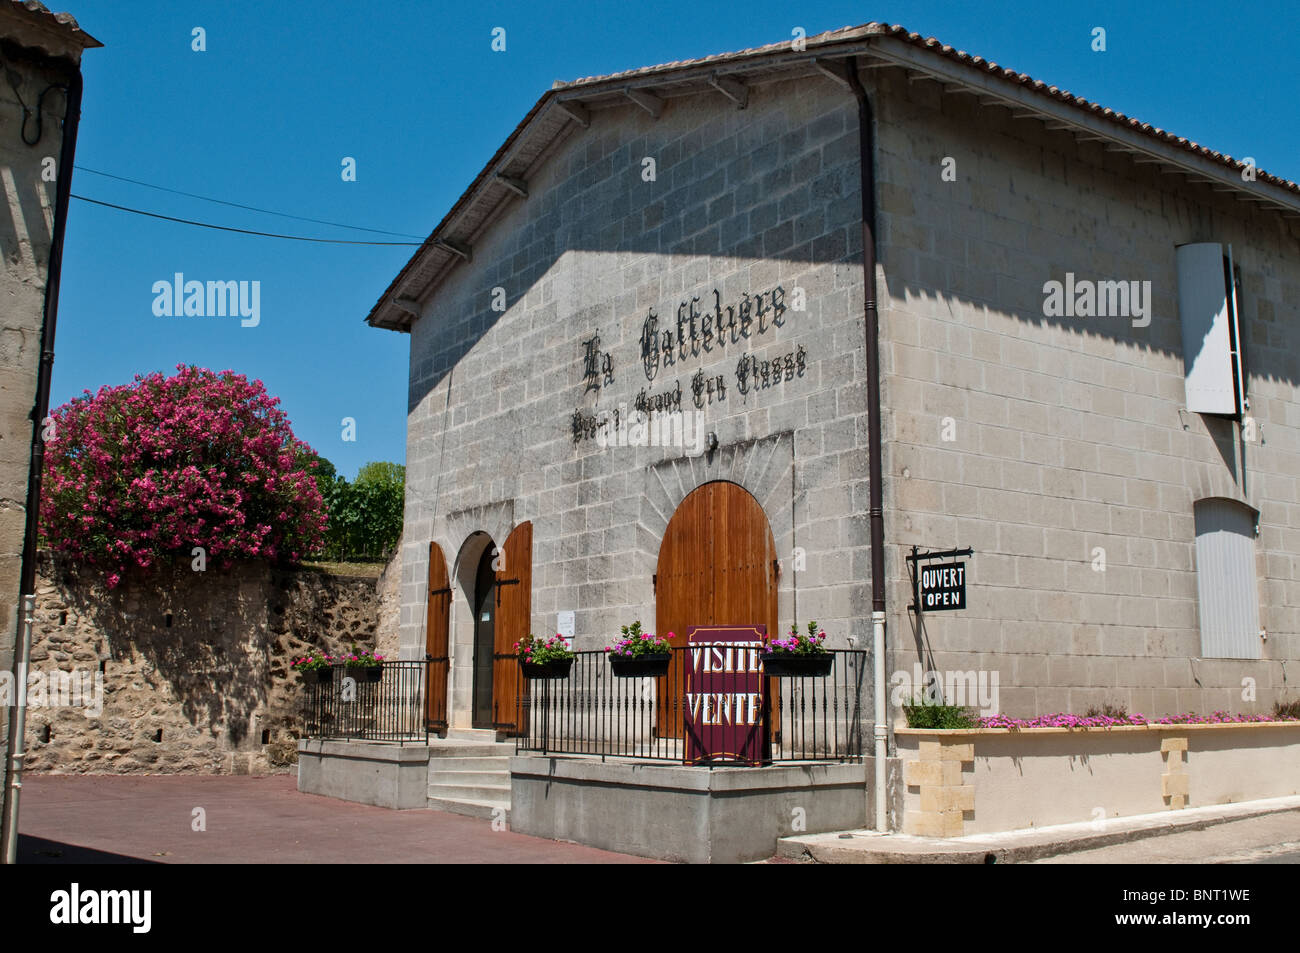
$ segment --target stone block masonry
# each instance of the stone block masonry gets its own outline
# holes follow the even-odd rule
[[[656,120],[634,105],[600,110],[588,131],[562,141],[529,181],[529,199],[512,205],[475,243],[473,260],[452,271],[411,330],[407,528],[401,601],[403,655],[423,654],[428,540],[436,540],[453,568],[472,532],[486,532],[498,546],[514,524],[534,524],[532,630],[554,633],[558,611],[574,610],[578,649],[601,649],[619,626],[637,618],[654,628],[656,560],[665,526],[686,494],[711,479],[737,482],[763,505],[783,568],[778,582],[779,619],[816,617],[840,649],[869,640],[869,623],[856,608],[866,600],[868,546],[850,519],[855,487],[865,482],[865,392],[860,386],[862,356],[859,203],[854,102],[830,81],[774,82],[753,90],[745,111],[723,108],[709,96],[671,100]],[[643,395],[703,414],[703,431],[716,437],[716,452],[694,453],[695,447],[602,445],[575,423],[635,410]],[[467,594],[457,589],[452,607],[452,708],[466,717],[472,669],[472,619]],[[506,311],[490,309],[496,287],[505,291]],[[656,160],[654,181],[642,178],[645,157]]]
[[[687,494],[710,481],[734,481],[759,502],[773,534],[779,621],[818,619],[836,647],[871,644],[869,581],[877,571],[888,581],[888,673],[924,668],[999,681],[998,712],[1018,717],[1112,705],[1154,716],[1192,710],[1266,711],[1289,695],[1284,665],[1300,658],[1300,483],[1300,350],[1277,322],[1300,295],[1300,239],[1275,211],[1197,185],[1009,111],[881,67],[862,76],[875,107],[875,168],[883,422],[885,565],[872,567],[868,542],[867,436],[857,114],[852,95],[822,75],[755,83],[743,111],[710,94],[668,97],[657,117],[621,100],[593,103],[589,125],[567,127],[527,172],[529,198],[510,202],[473,237],[473,256],[424,287],[410,333],[407,538],[400,600],[402,654],[423,655],[428,541],[444,552],[455,588],[450,617],[452,720],[470,717],[475,628],[462,560],[529,521],[533,532],[531,630],[548,633],[573,611],[577,649],[600,649],[621,623],[656,617],[656,558],[670,519]],[[1230,244],[1241,275],[1240,317],[1251,427],[1186,410],[1175,248],[1190,241]],[[1195,505],[1212,497],[1258,513],[1256,574],[1260,632],[1238,632],[1243,658],[1217,658],[1201,643]],[[914,619],[904,554],[912,545],[937,550],[971,547],[965,610]],[[599,420],[665,401],[703,414],[706,452],[595,439]],[[1141,313],[1089,317],[1045,306],[1044,289],[1057,282],[1138,282]]]
[[[1022,716],[1112,704],[1153,716],[1193,711],[1269,712],[1274,701],[1292,699],[1284,668],[1300,656],[1300,569],[1296,512],[1300,512],[1300,345],[1276,326],[1300,287],[1300,241],[1277,214],[1131,161],[966,96],[941,95],[893,70],[877,71],[882,303],[886,519],[892,671],[909,671],[918,660],[928,669],[999,672],[1002,714]],[[1251,419],[1244,444],[1229,421],[1187,412],[1177,293],[1176,245],[1208,241],[1230,244],[1242,281],[1240,316]],[[1258,659],[1212,658],[1203,648],[1199,626],[1194,502],[1223,497],[1258,510],[1257,579],[1262,639]],[[971,546],[966,611],[927,615],[922,634],[910,612],[911,586],[901,554],[913,544],[936,549]],[[1051,316],[1044,308],[1044,285],[1073,273],[1082,280],[1149,280],[1152,296],[1144,318]],[[955,160],[955,181],[940,177],[944,156]]]
[[[396,627],[381,632],[380,618],[396,622],[374,579],[334,576],[314,570],[276,570],[263,563],[238,563],[229,570],[190,571],[187,565],[142,578],[128,577],[118,589],[106,590],[96,574],[42,557],[32,651],[33,673],[83,673],[102,678],[102,711],[92,718],[85,707],[29,707],[27,719],[28,769],[35,772],[153,774],[240,774],[285,771],[296,759],[302,684],[289,667],[293,659],[309,653],[339,653],[353,645],[391,655]]]

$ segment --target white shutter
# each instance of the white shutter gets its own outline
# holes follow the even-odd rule
[[[1259,615],[1255,549],[1256,514],[1246,506],[1227,499],[1207,499],[1195,503],[1196,563],[1202,648],[1202,657],[1260,659]]]
[[[1182,332],[1187,408],[1192,412],[1233,415],[1239,413],[1230,323],[1232,319],[1228,305],[1222,246],[1217,243],[1197,243],[1177,246],[1177,259],[1179,313]]]

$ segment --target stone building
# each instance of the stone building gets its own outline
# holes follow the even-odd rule
[[[873,573],[882,579],[892,723],[918,672],[980,673],[997,695],[988,706],[1015,717],[1113,704],[1157,716],[1190,710],[1266,711],[1289,693],[1285,664],[1300,659],[1300,188],[1253,166],[897,27],[871,24],[762,48],[556,84],[535,105],[373,307],[370,325],[410,334],[406,520],[400,621],[404,656],[448,658],[446,721],[454,727],[509,727],[502,699],[513,638],[572,627],[577,649],[601,649],[630,620],[681,636],[687,624],[761,622],[771,631],[816,618],[837,647],[873,648]],[[965,609],[916,616],[907,553],[969,547]],[[872,565],[870,350],[878,342],[883,565]],[[864,252],[872,253],[878,341],[865,318]],[[639,409],[679,429],[641,433]],[[858,82],[870,111],[860,136]]]
[[[14,669],[29,482],[32,460],[32,418],[37,399],[39,366],[48,323],[46,310],[57,307],[57,283],[69,177],[57,173],[65,159],[70,166],[80,103],[80,58],[85,49],[102,46],[67,14],[54,14],[36,0],[3,0],[0,4],[0,63],[6,78],[0,85],[0,183],[3,187],[6,213],[0,220],[0,245],[5,263],[0,280],[3,322],[0,328],[0,612],[0,672]],[[9,708],[0,706],[0,755],[9,767]],[[5,784],[3,816],[9,817],[9,784]]]

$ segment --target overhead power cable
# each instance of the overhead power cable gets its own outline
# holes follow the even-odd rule
[[[289,235],[237,228],[175,217],[114,204],[75,194],[71,198],[108,208],[177,223],[223,231],[256,236],[315,243],[351,245],[416,247],[424,245],[424,241],[410,242],[348,240]]]
[[[417,239],[421,236],[345,224],[294,215],[244,204],[214,198],[176,189],[166,187],[78,165],[74,168],[80,171],[172,194],[184,196],[222,205],[300,221],[380,234]]]

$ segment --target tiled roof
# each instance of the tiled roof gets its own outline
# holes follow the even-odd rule
[[[523,178],[523,172],[571,120],[562,110],[546,108],[565,101],[607,102],[620,97],[632,85],[658,89],[662,93],[686,92],[714,72],[730,76],[804,67],[857,55],[907,69],[945,74],[938,81],[990,94],[998,104],[1034,112],[1034,98],[1065,104],[1071,112],[1054,114],[1082,135],[1114,141],[1126,149],[1141,153],[1141,139],[1151,140],[1155,156],[1185,153],[1198,158],[1188,161],[1196,176],[1204,180],[1208,174],[1195,166],[1198,159],[1224,168],[1214,187],[1239,191],[1246,188],[1241,172],[1251,167],[1244,161],[1216,151],[1033,78],[895,25],[874,22],[807,36],[801,50],[795,50],[790,39],[758,47],[556,83],[544,93],[389,286],[366,318],[371,325],[403,329],[410,325],[394,302],[399,296],[424,293],[464,256],[446,242],[473,235],[493,217],[501,202],[513,198],[501,184],[500,174]],[[1261,182],[1300,197],[1300,184],[1254,167],[1251,186]],[[1281,207],[1284,214],[1300,217],[1300,203],[1280,197],[1275,199],[1252,187],[1253,200]],[[994,78],[993,85],[983,84],[971,71]],[[921,52],[901,56],[898,43]],[[938,65],[944,61],[961,65],[956,70]]]
[[[934,37],[924,37],[901,26],[874,22],[861,26],[845,27],[806,38],[808,47],[875,36],[891,36],[917,47],[1010,81],[1044,95],[1083,109],[1121,125],[1230,166],[1239,171],[1247,167],[1246,163],[1144,122],[1115,111],[1029,76],[942,43]],[[744,50],[679,61],[554,84],[553,89],[571,89],[593,84],[638,78],[704,65],[722,65],[766,54],[788,52],[791,48],[791,40],[784,41]],[[1278,185],[1300,194],[1300,184],[1256,169],[1256,179]]]
[[[42,3],[37,0],[7,0],[11,8],[18,8],[28,15],[32,20],[74,36],[75,41],[85,48],[93,48],[102,47],[102,43],[84,31],[70,13],[53,13]]]

